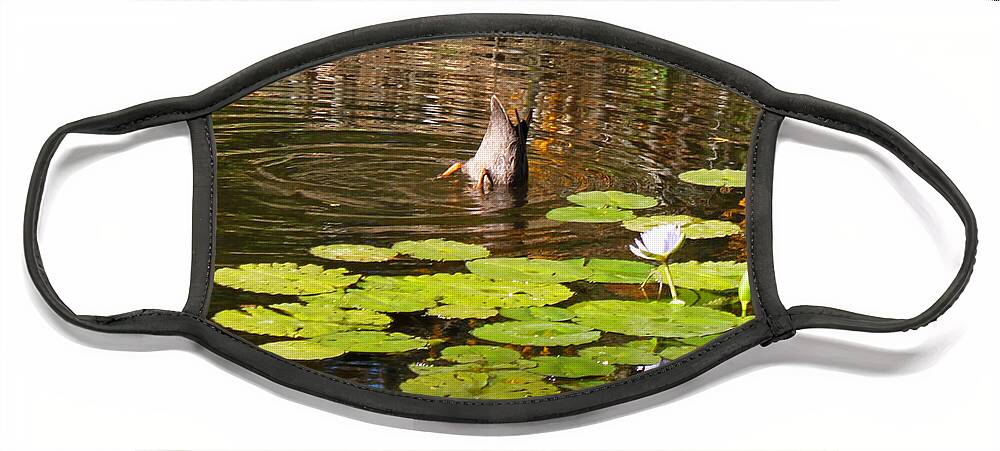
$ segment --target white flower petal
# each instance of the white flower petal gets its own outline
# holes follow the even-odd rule
[[[641,258],[646,259],[655,260],[655,259],[651,257],[645,252],[633,245],[629,245],[629,248],[633,254]]]

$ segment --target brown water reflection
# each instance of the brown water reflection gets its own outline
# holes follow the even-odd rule
[[[464,271],[463,264],[402,261],[389,264],[334,263],[309,256],[309,247],[340,241],[386,246],[400,240],[442,237],[486,246],[496,256],[633,258],[625,246],[636,235],[617,224],[571,224],[545,220],[547,210],[566,205],[565,196],[581,191],[613,189],[656,196],[662,204],[642,214],[683,214],[716,219],[742,199],[742,190],[727,193],[679,182],[678,173],[699,168],[744,168],[751,129],[757,110],[747,99],[683,71],[658,65],[628,54],[583,43],[543,39],[506,37],[457,39],[409,44],[361,53],[290,76],[237,101],[212,115],[218,151],[217,267],[258,262],[291,262],[341,266],[363,274],[403,274]],[[529,139],[530,181],[523,192],[496,190],[485,195],[471,189],[462,177],[437,182],[432,178],[453,163],[472,157],[488,120],[488,99],[495,92],[510,110],[535,111]],[[374,386],[393,388],[410,375],[404,366],[427,355],[418,351],[404,356],[349,355],[310,365]],[[688,243],[676,257],[680,260],[744,260],[742,237]],[[209,314],[243,304],[266,304],[293,299],[234,291],[217,285]],[[436,320],[434,332],[459,344],[470,338],[468,329],[482,320]],[[392,329],[428,337],[429,323],[415,314],[395,314]],[[570,302],[617,295],[582,283],[571,286],[578,293]],[[255,343],[266,341],[262,337],[246,336]]]

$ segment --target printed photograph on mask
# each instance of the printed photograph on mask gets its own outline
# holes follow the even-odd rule
[[[584,42],[530,37],[477,37],[410,43],[350,55],[288,76],[233,102],[210,116],[216,147],[214,277],[207,317],[222,328],[276,356],[364,387],[419,395],[490,400],[555,395],[620,381],[696,354],[699,348],[753,318],[746,259],[746,175],[751,136],[760,110],[749,98],[697,75],[629,52]]]

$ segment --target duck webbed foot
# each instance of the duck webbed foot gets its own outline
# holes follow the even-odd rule
[[[488,181],[491,191],[494,185],[494,181],[487,168],[483,168],[479,177],[478,181],[474,187],[482,192],[486,192],[484,181]]]
[[[451,175],[459,170],[463,167],[463,163],[457,162],[452,165],[446,170],[435,178],[440,179],[445,178]]]

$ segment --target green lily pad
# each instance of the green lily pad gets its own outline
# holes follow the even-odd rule
[[[609,300],[584,301],[568,308],[577,316],[572,320],[581,325],[605,331],[634,336],[653,336],[669,338],[688,338],[718,333],[727,331],[738,325],[738,318],[732,314],[703,307],[675,305],[665,302],[650,302]]]
[[[432,308],[427,310],[427,314],[447,319],[485,319],[496,315],[499,312],[494,308],[477,305],[451,304],[447,304]]]
[[[428,347],[428,340],[401,333],[374,331],[352,331],[333,333],[305,340],[282,341],[264,344],[261,348],[290,359],[299,360],[315,360],[333,357],[349,352],[372,353],[396,353],[409,351]]]
[[[263,349],[290,360],[320,360],[337,357],[346,353],[346,350],[333,344],[311,339],[306,340],[293,340],[268,343],[260,346]]]
[[[631,260],[601,259],[596,258],[588,260],[585,267],[593,272],[586,280],[590,282],[603,283],[622,283],[637,284],[643,282],[654,268],[654,266],[641,262]]]
[[[668,360],[676,360],[693,351],[697,349],[699,346],[683,345],[675,345],[671,346],[668,346],[662,350],[658,355]]]
[[[309,303],[324,303],[344,308],[354,308],[382,312],[411,312],[424,310],[438,305],[435,298],[425,293],[410,293],[397,291],[377,289],[373,290],[349,290],[343,293],[330,293],[299,297],[303,301]]]
[[[556,394],[561,391],[538,375],[516,370],[508,370],[485,373],[465,371],[457,371],[443,372],[421,375],[403,382],[399,388],[405,392],[440,397],[474,399],[515,399]]]
[[[578,355],[595,361],[605,365],[613,364],[632,365],[649,365],[657,363],[661,360],[656,354],[646,350],[628,346],[598,346],[581,349],[578,351]]]
[[[264,263],[262,264],[247,264],[241,265],[237,268],[221,268],[215,271],[214,282],[220,285],[241,290],[268,294],[299,295],[335,292],[356,282],[361,276],[348,274],[345,268],[325,269],[321,266],[309,264],[301,266],[294,263]]]
[[[569,206],[556,208],[551,210],[546,214],[546,218],[557,221],[566,222],[593,223],[610,223],[623,221],[632,219],[636,216],[630,211],[607,207],[598,208],[588,207]]]
[[[586,326],[568,323],[536,321],[529,322],[521,321],[511,321],[485,325],[471,331],[472,335],[478,338],[495,342],[529,346],[564,346],[588,343],[595,341],[600,338],[600,332]]]
[[[597,362],[589,358],[583,357],[559,356],[541,356],[530,359],[538,364],[536,367],[526,370],[529,372],[555,377],[568,378],[577,378],[593,376],[606,376],[614,372],[615,368],[614,366]]]
[[[694,239],[701,239],[718,238],[738,234],[741,230],[738,224],[720,220],[704,220],[686,215],[655,215],[647,217],[639,217],[623,222],[622,226],[630,230],[638,232],[644,232],[661,225],[672,224],[681,225],[685,238]]]
[[[500,310],[500,315],[512,319],[520,321],[564,321],[570,319],[576,315],[564,308],[556,307],[521,307],[519,308],[505,308]]]
[[[559,388],[548,382],[538,375],[525,371],[508,370],[491,372],[488,384],[479,395],[477,399],[516,399],[551,395],[560,393]]]
[[[698,169],[680,174],[679,178],[685,182],[699,185],[719,187],[736,187],[743,188],[746,184],[746,172],[741,170],[723,169]]]
[[[455,274],[437,273],[439,274],[416,276],[367,276],[358,286],[368,290],[380,290],[421,294],[431,297],[443,303],[494,308],[505,308],[550,305],[567,300],[573,295],[573,291],[562,285],[555,283],[528,283],[503,280],[494,280],[473,274]]]
[[[692,262],[674,263],[668,266],[675,285],[696,290],[702,290],[723,291],[737,289],[741,282],[743,275],[747,270],[747,264],[743,262],[738,263],[733,261],[705,262],[690,261]]]
[[[489,375],[485,373],[458,371],[447,371],[417,376],[402,382],[399,389],[405,392],[430,396],[475,399],[487,385],[489,380]]]
[[[627,193],[619,191],[590,191],[573,194],[567,197],[568,201],[584,207],[599,208],[607,207],[623,209],[641,209],[650,208],[658,205],[658,200],[654,198],[634,193]]]
[[[485,362],[489,364],[503,364],[515,362],[521,358],[521,354],[514,350],[498,346],[478,345],[460,345],[446,348],[441,351],[441,358],[458,363]]]
[[[345,310],[332,306],[310,306],[299,304],[276,304],[269,307],[260,306],[248,307],[238,310],[224,310],[211,317],[213,321],[226,328],[254,334],[298,338],[311,338],[337,332],[360,330],[382,330],[391,323],[391,318],[379,313],[362,310]]]
[[[584,259],[562,260],[531,259],[523,257],[513,258],[503,257],[505,258],[492,258],[476,260],[466,263],[466,267],[474,274],[494,280],[505,280],[534,283],[555,283],[575,281],[585,279],[591,275],[591,271],[584,267]]]
[[[357,262],[380,262],[388,260],[396,256],[397,252],[390,249],[377,247],[369,245],[347,244],[332,244],[313,247],[309,251],[312,255],[329,260],[333,260]]]
[[[394,244],[391,250],[419,259],[439,261],[461,261],[487,257],[490,253],[488,249],[482,246],[441,239],[429,239],[421,241],[402,241]]]

